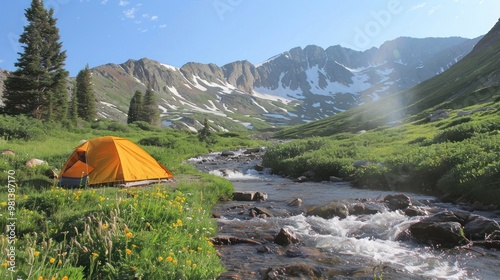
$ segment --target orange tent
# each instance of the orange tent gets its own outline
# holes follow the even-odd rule
[[[150,155],[136,144],[127,139],[110,136],[105,136],[90,140],[77,147],[61,170],[59,177],[61,186],[73,186],[92,185],[108,183],[113,183],[122,184],[126,186],[147,184],[157,182],[161,180],[173,178],[173,176],[169,170],[159,163]]]

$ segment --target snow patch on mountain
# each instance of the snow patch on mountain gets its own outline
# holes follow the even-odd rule
[[[160,63],[160,64],[169,70],[174,71],[178,71],[178,68],[175,67],[167,64]]]
[[[268,111],[253,98],[251,98],[252,103],[259,107],[260,108],[265,112],[268,113]]]

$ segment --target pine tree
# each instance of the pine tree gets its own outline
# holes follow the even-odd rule
[[[66,51],[61,51],[62,45],[59,41],[59,31],[56,25],[57,20],[53,18],[53,8],[48,11],[44,8],[43,0],[32,0],[31,7],[25,10],[25,15],[28,22],[19,40],[24,50],[15,64],[17,69],[5,80],[3,97],[5,113],[13,115],[22,114],[31,115],[39,119],[50,120],[62,120],[66,116],[68,92],[66,86],[68,73],[64,68],[66,56]]]
[[[159,125],[160,121],[160,114],[154,93],[150,86],[148,86],[148,87],[145,94],[143,104],[143,117],[139,119],[147,122],[152,125]]]
[[[131,100],[128,113],[127,123],[129,124],[140,120],[140,117],[144,110],[143,107],[143,103],[142,92],[139,90],[137,90]]]
[[[217,136],[211,132],[212,128],[210,126],[207,118],[205,118],[204,121],[204,127],[198,131],[198,138],[200,142],[205,142],[207,146],[213,145],[214,144],[218,142]]]
[[[78,116],[83,119],[90,122],[95,120],[97,115],[95,96],[93,90],[91,78],[91,72],[87,64],[83,70],[80,70],[76,78],[76,96],[78,105],[77,110]]]

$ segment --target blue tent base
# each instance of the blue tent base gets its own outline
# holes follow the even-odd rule
[[[59,181],[58,185],[62,187],[82,187],[86,186],[87,182],[87,176],[79,178],[61,177],[59,180]]]

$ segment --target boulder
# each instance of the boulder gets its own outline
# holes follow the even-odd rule
[[[255,192],[253,199],[255,201],[265,201],[269,198],[268,197],[267,193],[259,192]]]
[[[288,202],[288,206],[300,207],[302,204],[302,200],[300,198],[296,198]]]
[[[495,220],[489,219],[485,217],[477,215],[470,215],[469,218],[465,224],[464,229],[464,235],[472,240],[484,240],[486,236],[490,235],[496,231],[500,231],[500,225]]]
[[[50,170],[46,170],[45,173],[46,176],[51,179],[56,179],[58,178],[58,174],[52,169],[48,169]]]
[[[444,119],[449,118],[450,116],[448,112],[442,109],[438,110],[437,110],[431,114],[427,117],[430,122],[433,122]]]
[[[221,156],[226,157],[230,156],[234,156],[235,154],[234,152],[229,150],[226,150],[221,152]]]
[[[275,243],[282,246],[286,246],[293,243],[299,243],[299,240],[291,230],[285,228],[281,228],[279,232],[275,237],[274,239],[274,243]]]
[[[428,222],[422,221],[414,224],[409,227],[412,236],[418,241],[426,244],[430,244],[444,247],[448,248],[452,248],[456,246],[461,246],[467,244],[471,242],[463,235],[462,225],[457,222]]]
[[[233,200],[238,201],[264,201],[268,199],[267,193],[260,192],[254,191],[250,191],[244,192],[236,191],[238,192],[233,192]]]
[[[299,176],[295,181],[295,182],[299,182],[299,183],[303,182],[307,182],[308,180],[309,179],[305,176]]]
[[[418,207],[416,206],[411,205],[405,209],[404,210],[405,215],[411,217],[419,216],[423,216],[427,215],[427,211],[424,210],[420,207]]]
[[[462,226],[464,222],[464,216],[458,215],[450,211],[444,211],[428,217],[427,217],[416,223],[410,225],[409,229],[412,236],[418,241],[427,244],[431,244],[450,248],[463,245],[470,243],[470,241],[464,236],[464,232]]]
[[[13,151],[9,150],[5,150],[1,152],[2,155],[13,156],[15,156],[15,153]]]
[[[310,216],[317,216],[321,217],[325,219],[330,219],[334,217],[345,218],[349,215],[349,210],[347,206],[343,203],[339,202],[331,202],[323,205],[315,206],[314,206],[309,209],[308,210],[307,215]]]
[[[30,167],[35,167],[41,165],[45,165],[48,163],[40,159],[34,158],[31,159],[29,159],[25,164],[25,166]]]
[[[254,207],[249,210],[252,217],[273,217],[274,215],[268,210],[264,208],[260,207]]]
[[[262,165],[258,165],[258,164],[254,166],[254,169],[259,172],[260,172],[264,171],[264,167]]]
[[[407,196],[403,194],[399,194],[397,195],[388,195],[384,198],[384,202],[391,211],[400,210],[407,208],[411,203],[411,199]]]
[[[233,192],[233,200],[238,201],[252,201],[254,196],[255,192]]]

